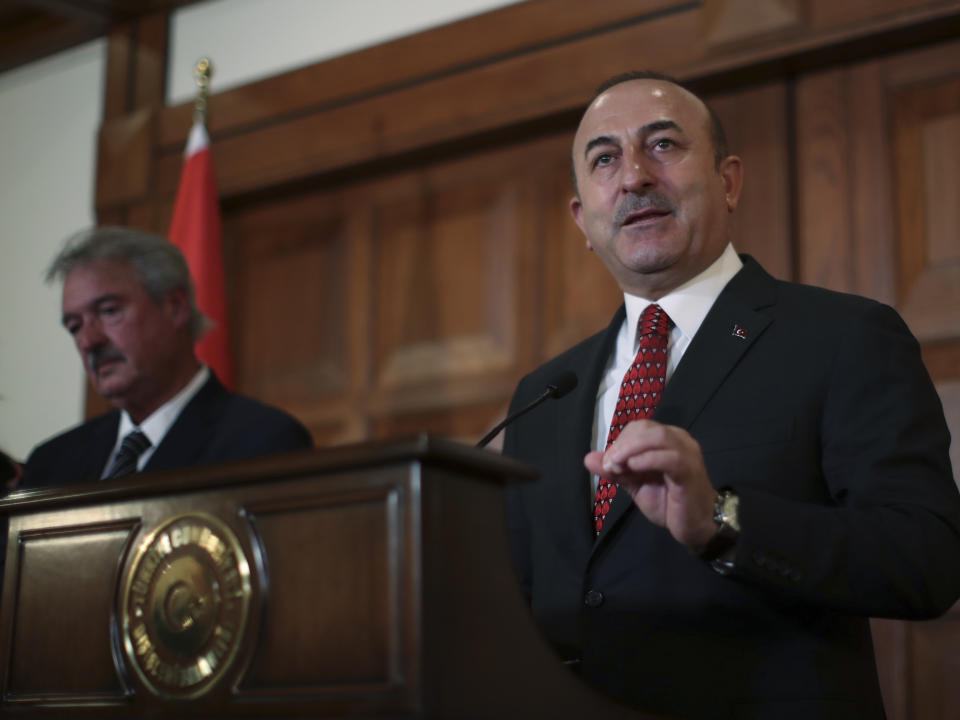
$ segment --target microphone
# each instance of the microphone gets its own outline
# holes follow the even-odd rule
[[[560,399],[576,387],[578,380],[577,376],[573,371],[565,370],[555,375],[542,393],[533,401],[519,410],[509,415],[488,432],[476,445],[477,448],[484,448],[507,425],[536,407],[551,397]]]

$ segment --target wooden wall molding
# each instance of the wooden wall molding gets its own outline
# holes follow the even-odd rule
[[[763,3],[756,3],[751,0],[717,0],[703,4],[703,38],[708,47],[738,42],[794,27],[802,22],[801,14],[803,4],[801,0],[769,0]]]
[[[153,149],[155,139],[156,115],[150,108],[142,108],[104,122],[99,133],[97,169],[99,178],[96,188],[96,205],[103,210],[116,209],[120,210],[148,196],[153,186],[155,156]]]

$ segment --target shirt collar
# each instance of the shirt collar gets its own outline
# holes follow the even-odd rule
[[[191,380],[178,393],[150,415],[139,425],[139,429],[148,437],[154,449],[158,446],[185,406],[196,394],[209,378],[210,372],[206,366],[201,366]],[[137,428],[126,410],[121,415],[119,434],[119,438],[123,438],[131,431]]]
[[[693,338],[710,309],[725,286],[739,271],[743,265],[732,244],[728,244],[719,258],[701,273],[656,301],[625,293],[624,298],[626,309],[626,327],[633,329],[634,337],[633,350],[635,354],[639,340],[636,331],[642,311],[650,304],[654,302],[660,305],[674,323],[676,329],[689,340]]]

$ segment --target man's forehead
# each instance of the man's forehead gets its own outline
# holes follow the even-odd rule
[[[125,281],[129,279],[138,280],[136,270],[130,262],[122,258],[107,257],[89,260],[70,269],[65,276],[65,282],[69,282],[73,278],[79,278],[92,279],[104,281],[109,280],[120,280]]]
[[[671,123],[682,130],[706,121],[707,115],[706,108],[698,98],[683,88],[665,81],[650,79],[628,80],[610,88],[598,96],[586,110],[578,128],[574,143],[575,147],[582,147],[594,137],[604,135],[616,136],[625,131],[632,131],[651,126],[660,126],[664,123]]]
[[[126,260],[109,258],[107,259],[95,260],[76,266],[65,274],[63,286],[63,300],[66,305],[68,299],[79,302],[89,301],[98,296],[110,294],[114,295],[135,293],[142,285],[134,267]]]

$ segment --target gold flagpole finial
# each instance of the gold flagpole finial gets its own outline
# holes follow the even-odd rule
[[[206,57],[202,57],[197,62],[194,69],[194,76],[197,87],[197,93],[195,101],[195,120],[206,123],[207,98],[209,87],[209,83],[213,73],[213,65],[211,60]]]

